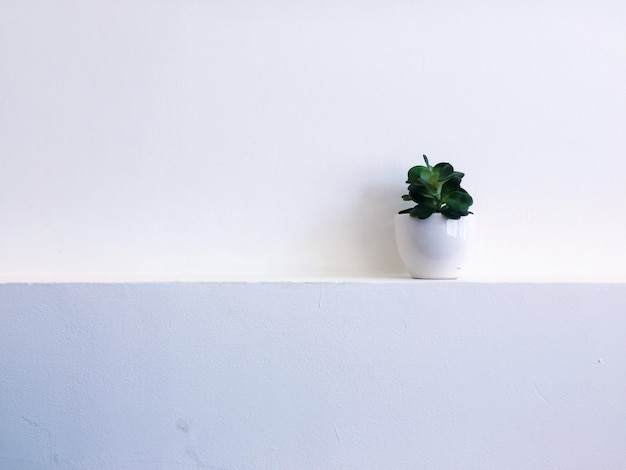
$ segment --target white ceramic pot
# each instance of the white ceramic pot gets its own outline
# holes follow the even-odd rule
[[[473,222],[471,215],[455,220],[447,218],[436,212],[426,219],[419,219],[408,214],[396,214],[395,219],[395,231],[397,248],[401,259],[413,278],[432,279],[456,279],[464,261],[467,250],[467,244]]]

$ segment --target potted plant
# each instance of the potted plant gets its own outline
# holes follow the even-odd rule
[[[467,239],[470,229],[467,216],[472,213],[468,210],[474,201],[467,191],[461,187],[461,181],[465,174],[454,170],[451,164],[444,162],[431,166],[426,155],[423,155],[425,164],[412,167],[408,172],[408,194],[402,196],[403,200],[416,202],[416,206],[401,211],[395,217],[396,244],[401,258],[413,278],[444,279],[454,279],[458,277],[466,252]]]

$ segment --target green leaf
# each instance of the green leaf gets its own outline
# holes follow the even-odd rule
[[[410,184],[408,188],[409,194],[416,193],[432,198],[437,197],[437,191],[431,187],[421,182],[418,184]]]
[[[411,191],[427,191],[427,188],[423,182],[419,181],[418,183],[410,183],[408,187],[408,190]]]
[[[441,191],[441,197],[444,198],[451,193],[457,191],[461,190],[460,185],[460,180],[456,179],[449,179],[449,180],[444,183],[443,183]]]
[[[416,217],[420,219],[425,219],[432,215],[436,211],[436,207],[434,205],[426,204],[419,204],[413,208],[410,212],[411,217]]]
[[[432,170],[427,180],[427,184],[433,188],[436,189],[440,186],[439,183],[439,176],[438,172]]]
[[[410,208],[408,209],[406,209],[398,212],[398,214],[408,214],[413,210]]]
[[[425,162],[427,167],[429,168],[431,167],[428,159],[426,155],[423,155],[423,158]]]
[[[408,195],[403,195],[402,198],[404,201],[412,201],[413,199],[410,194],[406,194]]]
[[[471,196],[465,191],[461,191],[457,190],[448,194],[443,198],[443,202],[449,207],[462,212],[466,212],[469,207],[473,204],[473,200]]]
[[[411,168],[408,172],[408,180],[409,182],[414,184],[418,184],[422,182],[421,177],[421,173],[423,170],[427,170],[427,167],[426,167],[419,165]]]
[[[436,205],[436,201],[435,200],[432,196],[415,191],[410,191],[409,195],[410,195],[411,200],[412,200],[417,203],[429,204],[434,206]]]
[[[441,178],[441,181],[447,181],[454,180],[459,182],[459,184],[461,180],[464,176],[464,173],[454,171],[448,175],[444,178]]]
[[[448,206],[441,209],[441,214],[450,219],[461,219],[459,218],[468,214],[468,212],[466,211],[458,211]]]
[[[424,182],[428,182],[432,179],[433,175],[432,169],[424,167],[423,168],[420,174],[420,180]]]
[[[454,171],[453,166],[450,164],[445,162],[441,162],[434,166],[434,171],[435,169],[438,173],[439,177],[439,181],[446,181]]]

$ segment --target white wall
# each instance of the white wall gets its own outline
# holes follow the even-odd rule
[[[504,275],[625,275],[626,250],[620,249],[625,231],[626,112],[625,3],[616,1],[586,2],[536,1],[474,6],[461,2],[323,2],[73,1],[60,2],[4,0],[0,6],[0,238],[0,271],[5,278],[64,273],[77,280],[98,272],[122,278],[129,275],[384,275],[402,271],[392,239],[392,215],[402,207],[405,173],[426,152],[434,161],[448,160],[467,173],[466,186],[474,196],[479,231],[475,260],[467,274]]]
[[[573,276],[625,278],[626,122],[625,2],[526,1],[515,4],[470,6],[458,1],[319,2],[154,0],[61,2],[2,0],[0,14],[0,280],[32,279],[113,280],[172,278],[398,276],[403,272],[393,244],[392,216],[403,207],[405,171],[426,153],[435,161],[448,160],[467,173],[466,187],[475,197],[478,235],[468,276]],[[624,284],[503,284],[412,282],[397,279],[391,282],[336,283],[0,285],[0,469],[99,469],[462,468],[618,468],[624,463]]]
[[[0,285],[0,467],[4,470],[120,470],[224,469],[228,470],[287,469],[521,469],[621,469],[626,459],[626,378],[624,284],[520,284],[417,282],[407,280],[390,282],[323,283],[103,284]]]

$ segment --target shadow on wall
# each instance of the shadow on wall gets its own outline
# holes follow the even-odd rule
[[[395,188],[371,185],[362,189],[353,205],[342,213],[337,214],[321,227],[316,227],[313,237],[306,240],[308,248],[314,247],[319,260],[316,267],[320,275],[335,276],[339,275],[358,276],[402,276],[406,273],[396,249],[394,230],[394,216],[402,207],[401,193]]]
[[[401,196],[402,192],[394,187],[371,186],[364,189],[353,212],[356,216],[354,225],[357,227],[359,244],[364,265],[374,274],[406,273],[404,267],[397,252],[395,240],[394,221],[395,216],[401,208],[402,203]]]

